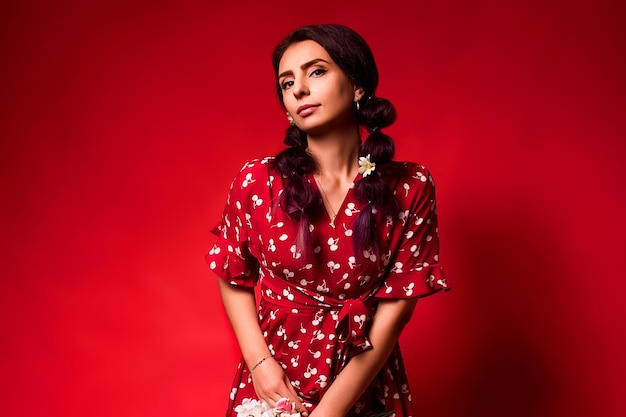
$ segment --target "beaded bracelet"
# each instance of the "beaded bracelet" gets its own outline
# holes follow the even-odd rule
[[[267,359],[272,357],[272,355],[268,355],[270,356],[267,356],[258,361],[250,370],[251,373],[260,365]]]

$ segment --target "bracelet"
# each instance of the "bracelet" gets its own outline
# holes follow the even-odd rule
[[[267,359],[272,357],[272,355],[268,355],[270,356],[267,356],[258,361],[250,370],[251,373],[260,365]]]

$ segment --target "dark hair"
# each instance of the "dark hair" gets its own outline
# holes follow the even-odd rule
[[[394,106],[388,100],[374,96],[378,81],[378,71],[371,49],[360,35],[346,26],[328,24],[302,27],[289,34],[273,51],[273,65],[277,80],[276,84],[279,101],[283,104],[282,90],[278,80],[279,63],[287,48],[295,43],[307,40],[314,41],[323,47],[332,59],[355,85],[363,89],[364,94],[358,104],[357,122],[367,130],[369,136],[360,145],[359,156],[370,156],[370,160],[379,166],[392,161],[395,149],[393,141],[380,130],[390,125],[395,121],[396,114]],[[273,164],[282,176],[289,179],[279,199],[280,208],[292,219],[299,222],[297,242],[303,249],[307,248],[310,220],[319,208],[319,197],[312,185],[305,179],[306,175],[317,171],[318,167],[314,159],[307,151],[307,134],[292,124],[287,130],[284,143],[289,147],[278,154],[274,160]],[[357,216],[354,229],[354,243],[357,256],[363,256],[363,250],[371,246],[378,253],[379,241],[374,222],[375,212],[382,216],[391,215],[396,207],[396,201],[392,191],[377,173],[377,171],[356,183],[354,190],[355,197],[366,205]]]

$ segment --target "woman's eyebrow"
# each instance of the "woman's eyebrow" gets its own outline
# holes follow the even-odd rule
[[[304,70],[314,65],[319,62],[323,62],[327,64],[329,64],[329,62],[321,58],[316,58],[312,60],[305,63],[300,66],[301,69]],[[288,70],[279,74],[278,78],[280,78],[289,75],[293,75],[293,71],[289,70]]]

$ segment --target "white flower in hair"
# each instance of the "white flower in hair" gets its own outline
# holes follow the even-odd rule
[[[359,160],[359,167],[358,172],[362,174],[363,177],[366,177],[372,173],[375,169],[376,165],[375,163],[370,161],[371,154],[369,154],[365,157],[360,157]]]

